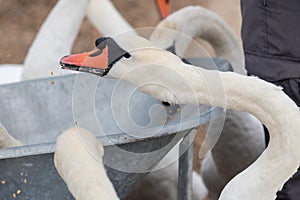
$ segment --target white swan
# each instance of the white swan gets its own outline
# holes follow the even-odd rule
[[[75,198],[77,200],[94,200],[98,199],[105,200],[117,200],[119,199],[114,189],[112,184],[107,176],[104,166],[102,162],[102,158],[104,151],[102,144],[98,141],[92,133],[85,129],[76,127],[67,130],[60,135],[57,140],[54,158],[54,163],[58,172],[67,185],[69,190]]]
[[[161,200],[161,199],[166,200],[173,200],[178,199],[178,180],[177,176],[178,168],[178,162],[174,163],[166,168],[168,170],[161,170],[153,172],[145,177],[139,186],[130,194],[126,200],[150,200],[154,199]],[[200,186],[205,186],[200,176],[195,172],[193,172],[193,183],[192,188],[193,186],[192,200],[200,200],[205,198],[207,193],[202,192],[206,190]],[[148,177],[151,176],[151,178]]]
[[[0,123],[0,149],[3,148],[15,147],[22,146],[21,142],[16,139],[10,135],[4,126]]]
[[[135,188],[133,192],[129,194],[127,200],[141,200],[139,199],[148,200],[156,199],[171,200],[178,200],[178,167],[179,145],[180,141],[159,163],[154,169],[154,170],[147,175],[141,182],[138,187]],[[192,200],[200,200],[205,199],[208,193],[201,176],[195,172],[193,172],[192,177]]]
[[[221,17],[210,11],[199,6],[188,6],[173,13],[164,20],[159,23],[150,38],[150,41],[157,46],[166,49],[175,44],[176,53],[181,56],[183,56],[192,39],[195,37],[199,37],[208,42],[213,46],[216,54],[216,56],[224,58],[230,62],[234,71],[240,74],[246,75],[247,73],[244,67],[244,57],[242,48],[233,31],[228,26]],[[169,29],[174,31],[159,30],[161,29]]]
[[[226,72],[210,71],[183,63],[180,58],[171,53],[156,47],[147,40],[136,36],[124,36],[116,38],[99,38],[96,43],[99,51],[68,56],[61,59],[61,64],[62,68],[88,72],[98,75],[125,80],[140,90],[140,91],[167,102],[178,104],[204,104],[217,106],[228,109],[234,109],[251,113],[267,126],[270,132],[270,142],[268,147],[256,161],[249,167],[229,182],[221,193],[220,199],[240,200],[241,199],[274,199],[277,192],[288,178],[294,174],[299,166],[300,154],[299,144],[300,138],[299,130],[300,126],[300,114],[299,109],[296,105],[279,87],[255,77],[247,77],[231,72]],[[223,84],[223,88],[218,88],[216,84],[211,88],[206,84],[213,78],[219,77]],[[212,94],[220,94],[224,93],[224,99],[210,96]],[[86,58],[80,60],[77,58]]]
[[[265,148],[264,133],[263,127],[259,121],[249,113],[228,110],[226,114],[226,118],[220,138],[212,150],[203,161],[201,172],[205,184],[209,191],[209,194],[212,199],[217,199],[225,185],[237,174],[243,170],[256,160]],[[183,36],[191,38],[199,37],[209,41],[212,45],[217,55],[227,59],[231,62],[235,72],[246,74],[244,63],[244,57],[241,45],[233,32],[227,24],[216,14],[206,9],[199,6],[190,6],[175,12],[160,23],[151,36],[151,41],[159,47],[165,48],[169,45],[175,44],[179,48],[184,48],[182,52],[183,54],[190,42],[185,40]],[[169,27],[177,33],[166,31]],[[218,132],[212,127],[211,132]],[[209,133],[206,137],[212,137]]]
[[[11,83],[18,82],[22,79],[21,78],[23,71],[23,65],[19,64],[1,64],[0,67],[0,84],[6,84]]]
[[[264,135],[263,128],[260,122],[255,117],[248,113],[231,110],[226,111],[226,117],[223,129],[219,139],[209,154],[204,159],[201,166],[201,175],[206,186],[209,192],[209,195],[212,200],[218,199],[225,185],[236,175],[242,171],[256,160],[265,148]],[[210,137],[209,133],[206,137]],[[213,131],[214,127],[210,130]]]

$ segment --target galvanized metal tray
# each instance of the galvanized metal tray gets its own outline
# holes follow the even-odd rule
[[[0,149],[0,199],[28,199],[33,200],[41,199],[58,200],[73,199],[65,184],[58,175],[53,164],[53,154],[56,138],[63,131],[76,124],[92,131],[105,146],[105,155],[104,160],[107,167],[108,174],[122,200],[130,192],[146,173],[154,167],[175,144],[185,136],[190,133],[193,128],[209,121],[212,108],[206,106],[176,105],[165,107],[156,99],[139,92],[129,84],[116,80],[104,79],[86,74],[76,74],[42,79],[0,86],[0,121],[12,135],[21,141],[25,146],[16,148]],[[215,63],[205,58],[190,59],[192,63],[214,69],[216,63],[218,67],[225,71],[230,69],[228,63],[221,59],[214,59]]]

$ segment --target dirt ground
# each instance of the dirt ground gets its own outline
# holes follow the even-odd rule
[[[0,0],[0,64],[9,63],[22,63],[30,45],[39,29],[40,26],[45,19],[57,0]],[[137,28],[144,27],[154,26],[160,21],[153,1],[149,0],[112,0],[114,4],[124,17],[132,26]],[[188,5],[200,5],[213,11],[220,15],[232,28],[239,38],[240,36],[240,31],[241,21],[239,0],[184,0],[186,1],[173,0],[173,11]],[[84,20],[79,34],[73,48],[73,52],[81,52],[93,48],[95,38],[99,37],[101,35],[91,25],[88,20]],[[199,170],[200,164],[200,160],[197,153],[203,140],[204,133],[203,128],[201,128],[195,140],[195,155],[194,157],[195,169]]]

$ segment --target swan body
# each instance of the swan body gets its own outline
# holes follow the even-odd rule
[[[3,64],[1,65],[0,66],[0,84],[6,84],[11,83],[18,82],[22,79],[21,78],[23,71],[23,65],[17,64]]]
[[[134,190],[129,196],[126,200],[141,200],[139,199],[148,200],[156,199],[165,200],[178,200],[178,166],[179,146],[179,142],[159,163],[142,181],[138,187],[134,189]],[[200,200],[205,199],[208,193],[201,176],[197,173],[193,171],[192,178],[192,182],[193,180],[192,187],[193,187],[192,194],[192,200]]]
[[[136,36],[105,38],[98,39],[97,47],[100,51],[96,58],[87,56],[87,53],[68,56],[61,59],[61,64],[62,68],[82,71],[88,71],[83,66],[88,67],[89,72],[110,78],[120,79],[126,81],[143,92],[164,101],[176,104],[203,104],[217,106],[226,109],[232,109],[250,113],[257,117],[264,124],[265,124],[270,132],[270,142],[268,147],[262,154],[252,165],[232,179],[226,186],[221,194],[220,199],[228,199],[232,200],[239,199],[274,199],[278,190],[279,190],[287,179],[295,173],[299,165],[300,155],[300,151],[299,147],[300,136],[298,131],[300,127],[300,114],[299,109],[293,101],[279,87],[255,77],[248,77],[231,72],[220,72],[212,70],[207,70],[183,63],[180,58],[173,54],[162,49],[156,47],[149,41],[143,38]],[[109,60],[105,61],[106,55],[110,53],[104,49],[119,49],[120,54],[116,55],[110,55]],[[208,83],[213,79],[222,81],[221,87],[217,87],[217,83],[209,87]],[[80,62],[75,62],[78,58],[84,56],[87,60]],[[84,65],[90,60],[95,61],[94,65],[88,66]],[[106,73],[96,73],[102,70]]]
[[[212,199],[217,199],[225,185],[236,175],[256,160],[265,148],[264,131],[261,122],[249,113],[227,110],[223,129],[219,139],[211,151],[202,162],[201,173],[202,177]],[[199,6],[190,6],[175,12],[166,19],[160,22],[150,38],[152,43],[159,47],[164,48],[172,44],[183,54],[189,44],[189,39],[197,37],[204,39],[211,43],[216,52],[217,56],[225,58],[230,61],[235,72],[245,75],[246,71],[244,64],[244,55],[240,43],[230,28],[219,16],[208,10]],[[218,128],[211,127],[210,132],[219,132]],[[165,29],[171,29],[177,32],[169,32]],[[183,37],[179,34],[185,34],[188,38]],[[209,133],[206,137],[212,137]]]
[[[177,176],[178,172],[178,162],[176,162],[163,169],[156,171],[152,172],[144,178],[140,185],[130,194],[127,200],[141,200],[139,199],[147,200],[151,200],[155,199],[162,200],[174,200],[178,199],[178,180]],[[194,171],[192,175],[193,182],[192,189],[193,189],[192,198],[194,200],[200,200],[206,197],[207,193],[205,193],[206,189],[201,176]],[[151,178],[147,177],[151,175]]]
[[[98,199],[105,200],[117,200],[119,199],[114,189],[112,184],[107,176],[102,160],[104,150],[102,145],[95,137],[92,133],[85,129],[76,127],[67,130],[60,135],[57,140],[54,158],[54,164],[59,174],[66,183],[70,191],[76,200],[94,200]]]
[[[3,148],[15,147],[22,146],[21,142],[16,139],[10,135],[4,126],[0,123],[0,149]]]

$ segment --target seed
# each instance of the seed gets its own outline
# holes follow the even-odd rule
[[[16,198],[16,194],[14,192],[13,194],[13,198]]]
[[[54,72],[52,71],[50,73],[52,77],[54,74]]]
[[[17,192],[16,192],[18,195],[21,194],[21,190],[19,190],[21,189],[17,190]]]
[[[53,81],[51,81],[51,84],[54,85],[56,83]]]
[[[180,112],[181,110],[181,108],[177,108],[177,112]]]
[[[23,180],[24,184],[28,183],[27,182],[27,179],[26,178]]]
[[[2,185],[6,184],[6,182],[7,181],[3,180],[1,182]]]

